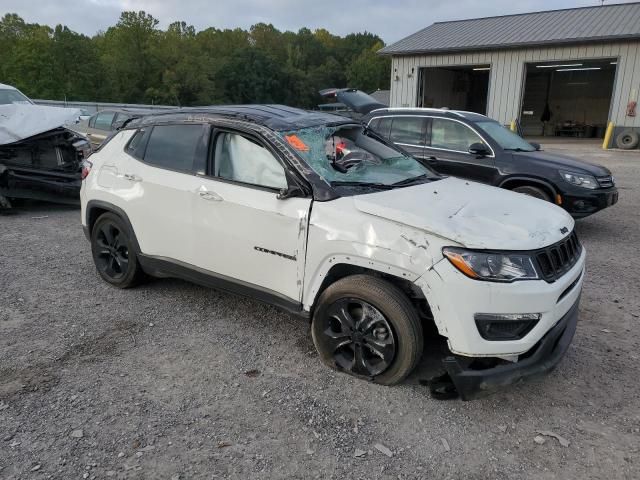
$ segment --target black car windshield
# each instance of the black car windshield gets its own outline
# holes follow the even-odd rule
[[[314,171],[333,186],[381,188],[392,188],[411,185],[415,183],[422,183],[440,177],[435,173],[411,157],[369,135],[365,127],[351,125],[337,127],[314,127],[281,133],[282,138],[299,154]]]
[[[17,104],[32,104],[31,100],[27,97],[17,90],[11,89],[0,89],[0,105]]]
[[[479,121],[474,124],[486,133],[505,150],[526,151],[532,152],[536,150],[534,147],[519,136],[511,131],[507,129],[497,122],[493,121]]]

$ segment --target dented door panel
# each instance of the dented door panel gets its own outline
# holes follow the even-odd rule
[[[283,295],[295,301],[300,301],[304,277],[308,215],[312,200],[305,198],[278,199],[276,192],[211,178],[201,177],[198,181],[198,189],[192,193],[192,202],[194,237],[194,261],[207,270]]]

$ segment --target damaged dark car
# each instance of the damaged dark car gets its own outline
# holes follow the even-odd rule
[[[67,204],[79,204],[79,193],[81,185],[83,162],[92,150],[87,138],[65,126],[77,119],[78,112],[72,109],[40,106],[27,103],[13,103],[0,104],[0,209],[8,209],[16,199],[32,199]]]

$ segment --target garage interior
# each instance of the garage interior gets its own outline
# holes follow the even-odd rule
[[[474,66],[420,67],[418,83],[419,88],[418,95],[418,107],[439,108],[444,107],[486,114],[490,71],[490,65],[472,65]]]
[[[617,59],[609,59],[532,63],[526,64],[526,71],[520,123],[524,136],[571,137],[584,139],[603,138],[608,120],[616,71]]]

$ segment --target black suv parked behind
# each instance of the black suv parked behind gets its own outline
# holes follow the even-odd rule
[[[540,151],[540,145],[526,141],[497,122],[483,115],[464,111],[424,108],[389,108],[379,103],[361,91],[350,89],[321,91],[326,96],[333,96],[362,116],[361,120],[386,139],[391,140],[441,174],[464,178],[508,189],[540,198],[560,205],[575,218],[585,217],[616,203],[618,199],[618,192],[610,171],[605,167],[584,162],[567,156]]]

